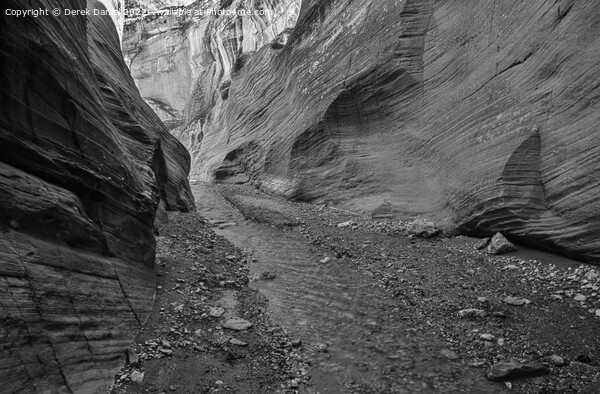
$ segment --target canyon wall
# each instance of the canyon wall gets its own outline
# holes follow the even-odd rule
[[[174,121],[169,125],[192,154],[192,173],[199,179],[251,183],[266,191],[301,200],[323,202],[370,215],[383,205],[398,217],[421,215],[435,219],[448,232],[459,231],[481,237],[499,231],[522,243],[559,252],[589,262],[600,263],[600,179],[600,64],[597,57],[600,46],[600,15],[593,1],[561,0],[505,1],[483,0],[362,0],[303,0],[296,25],[280,41],[267,37],[254,38],[251,51],[240,44],[249,38],[244,26],[256,24],[256,18],[211,17],[208,21],[149,20],[127,28],[124,37],[131,69],[144,97],[165,104]],[[178,57],[152,53],[167,41]],[[268,6],[284,9],[295,1],[271,1]],[[167,97],[166,86],[177,86],[175,97]],[[244,7],[245,1],[232,1],[229,7]],[[190,29],[200,32],[196,39],[189,34]],[[161,26],[168,26],[169,32],[160,32]],[[199,52],[188,49],[198,44]]]
[[[63,16],[16,17],[2,13],[0,57],[3,71],[1,76],[0,161],[0,380],[5,392],[106,392],[112,383],[115,370],[121,366],[128,346],[152,307],[155,288],[154,261],[157,211],[166,209],[193,210],[193,201],[187,181],[190,159],[184,147],[169,134],[164,125],[141,98],[123,60],[118,33],[110,16]],[[86,9],[86,1],[10,1],[4,5],[10,9]],[[101,3],[89,1],[88,9],[105,9]]]

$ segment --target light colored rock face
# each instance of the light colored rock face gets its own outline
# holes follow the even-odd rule
[[[154,271],[154,219],[159,202],[167,209],[191,209],[193,204],[186,178],[189,167],[189,156],[140,97],[123,61],[117,33],[110,17],[62,17],[16,18],[2,14],[1,76],[0,157],[0,377],[3,392],[107,392],[114,372],[124,359],[125,350],[152,307],[155,282]],[[40,7],[86,9],[85,1],[49,1],[37,2]],[[28,9],[28,1],[10,1],[7,8]],[[98,3],[90,2],[89,7],[103,7]]]
[[[234,0],[224,9],[225,15],[207,15],[204,11],[211,9],[201,4],[194,4],[180,10],[187,10],[181,16],[165,15],[152,15],[127,25],[125,29],[123,48],[127,64],[143,96],[161,118],[173,129],[184,125],[188,127],[186,132],[174,133],[193,147],[201,139],[202,129],[208,115],[223,98],[231,79],[231,74],[264,45],[277,38],[283,41],[288,30],[293,27],[299,12],[300,0],[264,0],[251,2]],[[240,8],[258,15],[244,16],[227,14]]]
[[[592,262],[600,262],[599,213],[600,128],[600,64],[596,59],[600,44],[600,23],[594,2],[566,0],[504,1],[483,0],[451,1],[414,0],[348,2],[304,0],[297,25],[286,46],[264,45],[251,56],[240,70],[230,71],[231,59],[220,54],[236,52],[214,49],[233,47],[215,28],[204,41],[206,51],[220,56],[206,56],[199,67],[187,64],[194,88],[175,134],[191,149],[194,175],[205,179],[249,181],[263,189],[293,198],[314,201],[328,200],[344,208],[369,214],[385,203],[398,215],[421,215],[432,218],[445,229],[458,229],[481,237],[498,231],[530,245],[551,249]],[[140,44],[159,47],[156,36]],[[142,81],[138,80],[143,96],[148,96]]]

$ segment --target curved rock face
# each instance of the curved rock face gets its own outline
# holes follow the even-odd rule
[[[127,63],[142,95],[175,135],[189,147],[196,147],[202,138],[204,124],[211,124],[211,120],[206,118],[227,95],[232,77],[256,51],[269,42],[281,46],[294,25],[299,12],[300,0],[264,0],[249,2],[241,0],[232,0],[219,10],[221,15],[206,14],[208,7],[199,2],[186,7],[173,8],[175,15],[153,15],[128,23],[125,27],[123,47]],[[243,16],[233,13],[239,9],[247,10],[257,15]]]
[[[17,18],[3,13],[0,54],[3,70],[1,77],[0,164],[0,379],[6,392],[106,392],[133,336],[151,308],[155,285],[154,270],[154,222],[158,207],[184,210],[193,209],[193,202],[186,179],[189,168],[189,156],[181,144],[169,135],[162,123],[141,98],[123,60],[117,31],[109,16],[49,16]],[[50,10],[55,8],[86,9],[85,1],[46,1],[35,4]],[[10,0],[6,8],[29,9],[31,2]],[[90,9],[105,9],[100,2],[88,3]]]
[[[600,170],[600,65],[596,55],[600,46],[600,17],[593,2],[566,0],[505,1],[481,0],[454,1],[412,0],[351,2],[343,0],[304,0],[296,27],[285,45],[263,45],[236,68],[219,57],[206,56],[208,68],[197,67],[198,77],[190,70],[190,84],[197,86],[188,100],[184,119],[175,132],[192,152],[192,173],[206,179],[249,181],[273,193],[310,201],[330,201],[341,207],[368,214],[383,206],[397,215],[422,215],[432,217],[446,229],[484,236],[498,231],[526,244],[557,251],[590,262],[600,263],[599,210],[600,181],[595,174]],[[218,87],[222,88],[220,96],[208,97]],[[149,96],[137,75],[143,96]],[[221,47],[230,41],[221,37]]]

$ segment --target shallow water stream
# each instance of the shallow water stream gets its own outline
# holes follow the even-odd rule
[[[310,372],[314,386],[306,389],[308,393],[343,393],[360,385],[376,388],[383,375],[395,370],[409,370],[415,366],[415,357],[424,347],[407,338],[402,322],[397,317],[397,301],[393,299],[355,267],[349,267],[340,260],[328,255],[328,251],[310,244],[302,234],[296,231],[284,231],[268,224],[252,222],[244,219],[240,212],[221,196],[214,186],[199,184],[192,187],[199,213],[215,225],[215,231],[226,238],[236,246],[250,253],[253,259],[249,266],[252,286],[269,299],[269,313],[274,322],[285,328],[291,335],[302,340],[306,346],[328,350],[319,354]],[[424,364],[418,362],[420,372],[435,374],[439,371],[440,362],[429,359]],[[408,392],[431,391],[426,382],[407,381]],[[259,280],[259,275],[265,272],[274,273],[277,277],[273,280]],[[484,388],[479,392],[488,392],[489,387]]]

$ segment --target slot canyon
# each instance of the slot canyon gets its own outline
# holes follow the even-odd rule
[[[312,0],[8,0],[1,15],[0,222],[0,392],[15,393],[459,393],[595,393],[600,384],[600,62],[600,8],[591,0]]]

